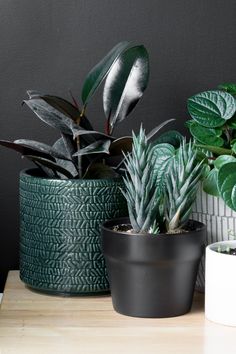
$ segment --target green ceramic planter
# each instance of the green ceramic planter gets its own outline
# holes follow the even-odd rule
[[[127,206],[119,188],[123,184],[120,178],[96,180],[60,180],[38,177],[36,170],[25,170],[20,173],[20,277],[23,282],[34,289],[57,294],[78,295],[105,293],[110,290],[105,263],[101,250],[100,225],[106,220],[127,215]]]

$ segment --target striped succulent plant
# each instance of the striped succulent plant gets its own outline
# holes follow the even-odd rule
[[[195,199],[199,182],[203,170],[202,163],[197,163],[197,153],[194,148],[192,142],[187,143],[183,139],[179,146],[171,156],[167,144],[157,144],[149,143],[142,126],[137,137],[133,132],[133,142],[132,153],[127,154],[125,158],[125,164],[127,171],[125,178],[124,176],[125,189],[123,193],[127,201],[130,219],[134,232],[139,233],[148,233],[157,234],[161,232],[175,233],[187,223],[191,210],[191,206]],[[156,164],[162,176],[156,174]],[[168,152],[168,156],[163,156],[164,151]],[[161,168],[161,164],[165,164],[165,168]],[[169,162],[166,165],[167,157]]]
[[[187,223],[190,215],[193,202],[194,202],[199,185],[200,178],[202,177],[203,169],[202,162],[196,164],[197,151],[195,150],[191,141],[187,144],[184,139],[177,153],[166,177],[165,183],[166,187],[164,196],[166,227],[167,231],[171,233],[180,229]]]
[[[133,132],[133,140],[132,153],[127,154],[125,158],[126,175],[123,179],[125,184],[125,190],[121,190],[127,201],[130,219],[133,230],[138,233],[158,233],[159,231],[157,220],[159,205],[159,200],[155,186],[155,181],[153,177],[154,165],[154,161],[152,157],[153,153],[152,145],[148,143],[148,140],[142,127],[141,127],[138,137]]]

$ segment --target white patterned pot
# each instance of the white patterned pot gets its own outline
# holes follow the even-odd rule
[[[220,242],[209,245],[206,249],[206,282],[205,305],[205,312],[206,318],[214,322],[230,326],[236,326],[236,308],[235,304],[236,294],[236,283],[234,279],[236,266],[236,256],[217,252],[218,248],[224,250],[227,248],[236,248],[236,241],[223,241],[225,242]]]
[[[221,198],[212,196],[206,193],[200,188],[197,196],[196,201],[193,206],[191,218],[195,220],[199,221],[207,225],[207,233],[206,246],[212,243],[223,241],[232,240],[236,234],[236,212],[235,212],[227,206]],[[204,292],[205,288],[205,255],[203,255],[199,266],[199,270],[196,283],[196,289],[199,291]]]

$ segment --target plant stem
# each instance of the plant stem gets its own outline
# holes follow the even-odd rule
[[[78,166],[79,174],[79,178],[82,178],[83,173],[82,172],[82,156],[78,156]],[[76,121],[77,124],[80,125],[80,122],[84,115],[85,114],[86,106],[84,106],[79,116]],[[80,149],[80,136],[77,136],[76,141],[77,147],[77,151],[81,150]]]
[[[227,142],[230,143],[231,139],[231,136],[230,131],[227,125],[225,125],[225,134],[227,138]]]

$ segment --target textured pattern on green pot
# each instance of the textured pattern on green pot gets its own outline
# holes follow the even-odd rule
[[[120,191],[123,184],[121,179],[83,180],[60,180],[35,177],[23,171],[20,176],[20,278],[28,285],[34,288],[50,292],[74,294],[99,293],[109,290],[109,286],[105,264],[100,245],[100,225],[104,220],[127,215],[126,203]]]

